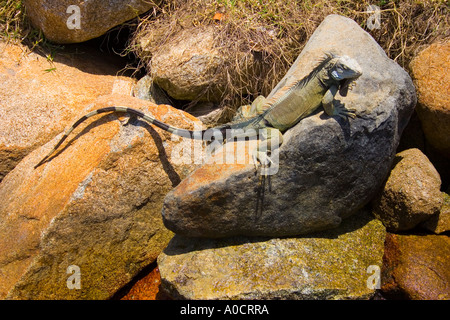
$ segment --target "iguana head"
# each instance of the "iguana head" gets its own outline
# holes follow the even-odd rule
[[[361,76],[362,72],[360,67],[358,63],[353,59],[347,56],[339,56],[341,57],[336,57],[332,60],[335,60],[332,67],[329,71],[330,76],[336,81],[339,81],[349,79],[353,80]]]
[[[347,94],[348,87],[350,83],[360,77],[362,73],[361,67],[359,65],[356,60],[355,60],[345,55],[343,56],[335,56],[331,61],[331,68],[328,70],[329,78],[339,83],[339,90],[341,95],[344,96]]]

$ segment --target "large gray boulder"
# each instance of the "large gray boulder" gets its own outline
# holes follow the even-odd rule
[[[283,145],[279,149],[279,171],[265,180],[265,191],[259,187],[259,179],[251,162],[244,164],[206,164],[196,170],[166,196],[163,211],[164,224],[174,232],[187,236],[202,237],[220,237],[237,235],[254,236],[286,236],[302,234],[318,230],[337,227],[343,219],[352,215],[371,200],[389,173],[402,131],[408,122],[416,102],[416,95],[412,81],[406,71],[389,58],[373,38],[352,20],[338,15],[330,15],[319,26],[285,77],[271,94],[308,74],[325,52],[330,51],[355,58],[362,68],[363,74],[356,82],[355,88],[345,97],[335,96],[348,107],[356,109],[357,119],[347,121],[325,115],[322,108],[315,114],[306,118],[285,133]]]

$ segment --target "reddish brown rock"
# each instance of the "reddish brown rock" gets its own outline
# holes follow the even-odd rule
[[[0,298],[21,299],[106,299],[127,283],[145,266],[153,262],[172,237],[172,233],[162,226],[161,209],[164,196],[194,167],[190,164],[172,164],[171,153],[177,142],[172,142],[168,133],[153,127],[142,121],[135,121],[125,126],[120,124],[121,114],[112,114],[90,118],[76,130],[53,158],[36,169],[33,168],[53,147],[61,135],[29,154],[5,178],[0,185],[0,285]],[[169,106],[157,106],[148,102],[127,96],[111,95],[98,98],[87,110],[114,105],[128,106],[151,113],[157,118],[179,127],[190,128],[195,118]],[[78,266],[81,270],[81,288],[69,290],[67,268],[72,265]]]
[[[417,300],[450,300],[450,239],[448,236],[428,235],[424,236],[410,235],[387,234],[386,238],[382,272],[382,285],[381,289],[386,296],[394,298],[405,298]]]
[[[393,232],[411,229],[420,223],[438,214],[443,202],[443,195],[440,190],[441,182],[440,176],[434,167],[425,155],[419,149],[409,149],[397,154],[395,161],[395,165],[388,178],[381,193],[373,202],[374,213],[377,218],[381,220],[388,230]]]
[[[442,43],[436,43],[421,52],[411,63],[411,69],[417,90],[418,96],[418,104],[416,108],[417,112],[422,123],[423,130],[428,141],[446,157],[450,158],[450,77],[448,70],[450,69],[450,40]]]
[[[158,267],[155,267],[147,274],[133,283],[131,287],[119,300],[157,300],[160,286],[161,282],[161,278]]]
[[[112,93],[114,87],[117,93],[120,83],[132,83],[131,79],[124,77],[115,77],[117,67],[105,58],[101,58],[86,49],[82,60],[80,55],[74,54],[65,56],[56,54],[53,62],[36,53],[30,53],[26,47],[19,45],[0,43],[0,111],[2,115],[0,119],[0,181],[27,154],[50,140],[66,128],[73,119],[85,110],[87,105],[95,100],[99,96]]]

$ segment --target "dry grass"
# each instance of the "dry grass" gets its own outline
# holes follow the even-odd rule
[[[44,48],[42,47],[55,46],[47,41],[41,31],[32,27],[26,16],[26,10],[22,0],[0,0],[0,40],[10,42],[21,42],[28,46],[31,50],[36,49],[41,50]]]
[[[237,106],[247,103],[258,94],[267,95],[283,76],[301,51],[312,33],[326,16],[333,13],[343,15],[353,19],[363,28],[367,30],[384,49],[388,55],[406,69],[416,51],[437,39],[449,36],[449,9],[445,1],[415,1],[411,0],[389,1],[362,1],[334,0],[330,1],[320,0],[298,1],[270,0],[167,0],[147,16],[141,19],[131,43],[130,50],[136,52],[145,66],[149,69],[151,57],[180,30],[188,28],[201,28],[215,24],[215,45],[227,60],[216,73],[228,78],[227,88],[222,97],[222,107],[225,107],[225,118],[231,115]],[[381,12],[381,29],[368,30],[366,25],[369,15],[366,11],[369,4],[379,5]],[[145,50],[138,45],[143,37],[149,40]],[[251,73],[251,78],[243,76]]]
[[[434,0],[422,1],[402,0],[404,1],[387,1],[381,8],[382,19],[381,28],[369,31],[374,38],[386,52],[390,58],[396,61],[405,69],[409,69],[409,63],[416,53],[425,46],[438,39],[448,38],[450,34],[449,25],[449,8],[445,1],[438,1]],[[359,12],[355,12],[354,20],[364,23],[365,17]]]
[[[239,105],[246,104],[259,94],[267,95],[283,76],[301,51],[312,33],[327,15],[334,13],[349,17],[370,33],[386,52],[388,56],[407,69],[410,61],[417,51],[438,39],[449,37],[449,7],[445,1],[424,0],[371,1],[329,0],[162,0],[160,5],[134,22],[136,30],[125,53],[134,52],[149,72],[150,59],[171,37],[182,29],[201,28],[214,25],[216,47],[227,60],[217,71],[217,76],[228,78],[226,89],[223,93],[221,107],[225,108],[225,119],[229,117]],[[39,31],[32,28],[26,18],[24,7],[21,0],[0,0],[0,40],[25,42],[32,48],[40,48],[50,45]],[[381,8],[381,29],[367,30],[367,20],[369,15],[366,11],[369,4],[375,4]],[[142,38],[149,40],[145,50],[139,46]]]
[[[2,0],[0,3],[0,39],[6,39],[15,38],[19,35],[22,28],[23,14],[23,10],[21,1],[13,0]]]

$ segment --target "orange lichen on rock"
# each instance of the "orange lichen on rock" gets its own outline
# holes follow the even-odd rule
[[[49,141],[70,125],[73,118],[86,110],[86,106],[94,101],[100,96],[118,92],[121,87],[132,86],[134,79],[116,75],[117,69],[107,58],[87,49],[83,55],[75,54],[55,54],[52,59],[44,57],[35,52],[31,52],[24,45],[0,43],[0,111],[2,115],[0,119],[0,180],[20,162],[30,152]]]
[[[38,167],[34,168],[62,137],[61,133],[44,146],[30,153],[5,177],[0,186],[0,281],[0,298],[21,299],[107,299],[127,283],[146,266],[155,260],[172,236],[171,232],[164,228],[160,214],[164,196],[195,167],[192,163],[175,164],[172,160],[172,151],[178,142],[171,141],[169,133],[140,120],[133,121],[128,125],[121,124],[124,114],[114,113],[89,118],[73,131],[52,157]],[[112,106],[134,107],[178,127],[191,128],[195,118],[179,110],[166,106],[158,106],[149,102],[124,95],[114,94],[100,97],[74,118],[71,123],[91,110]],[[67,276],[66,270],[69,265],[78,265],[81,270],[81,290],[69,290],[66,285]]]
[[[450,77],[448,73],[448,69],[450,65],[450,40],[442,43],[436,43],[421,52],[411,63],[412,74],[417,88],[418,98],[418,104],[416,110],[421,121],[424,132],[427,139],[434,147],[447,157],[450,158],[450,127],[448,124],[450,120]]]

